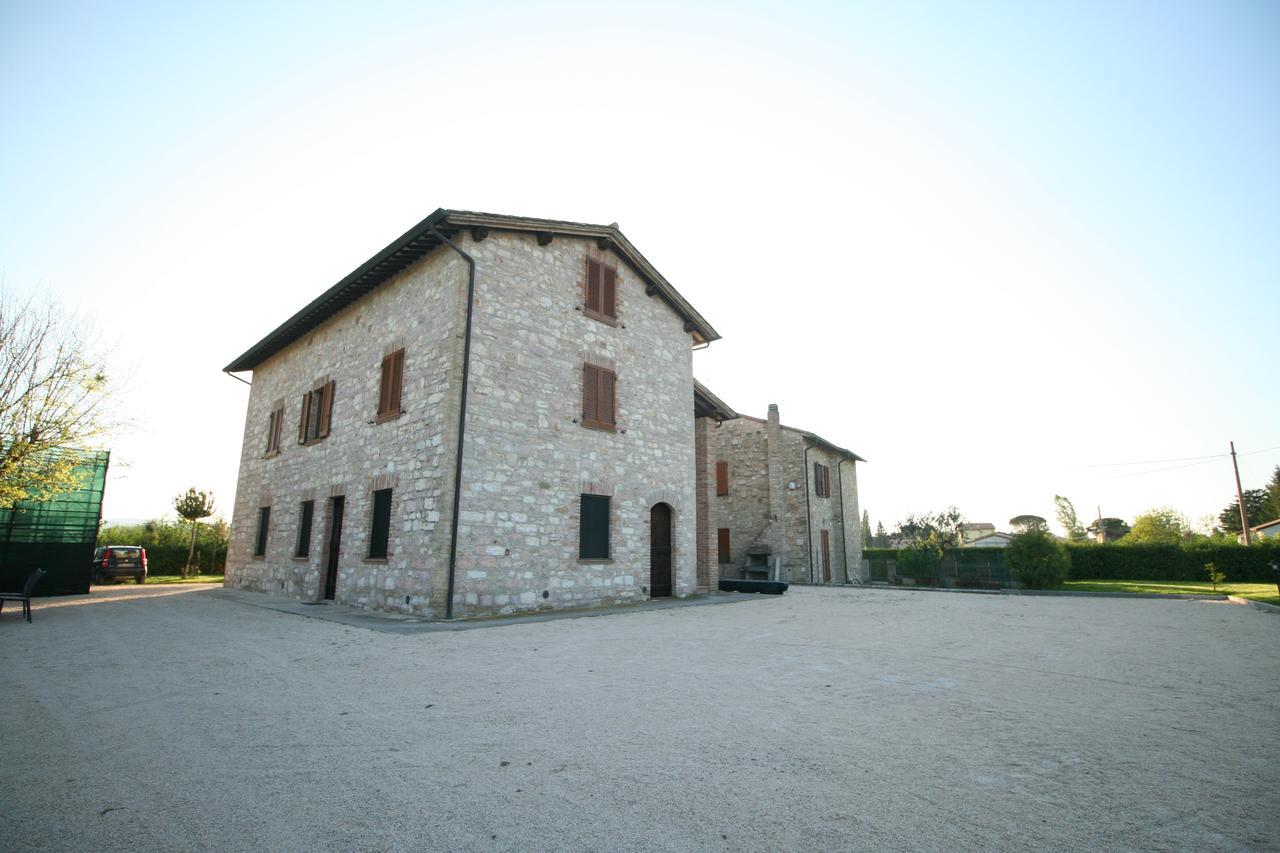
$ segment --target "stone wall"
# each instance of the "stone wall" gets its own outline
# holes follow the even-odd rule
[[[459,540],[456,615],[628,601],[649,597],[650,509],[661,501],[673,509],[673,592],[679,597],[697,592],[695,471],[691,342],[680,317],[659,298],[645,296],[645,282],[616,255],[598,249],[592,240],[559,236],[547,246],[539,246],[533,235],[494,235],[466,247],[477,259],[477,286]],[[583,362],[605,366],[617,374],[617,429],[611,432],[581,425]],[[579,503],[583,493],[611,496],[610,560],[578,561]],[[581,310],[587,256],[618,267],[616,325],[586,316]]]
[[[461,319],[465,298],[466,266],[450,252],[435,252],[327,321],[312,333],[263,362],[253,371],[227,564],[227,585],[313,600],[320,598],[327,559],[332,496],[344,496],[345,504],[338,559],[337,602],[436,617],[443,616],[461,357]],[[297,443],[303,394],[331,379],[335,383],[329,436],[312,445]],[[384,355],[405,347],[401,416],[375,424]],[[374,489],[393,488],[391,529],[386,560],[367,560]],[[281,453],[268,458],[264,453],[270,412],[281,399],[285,405]],[[308,558],[295,558],[302,501],[316,501]],[[260,507],[272,508],[265,557],[253,556]]]

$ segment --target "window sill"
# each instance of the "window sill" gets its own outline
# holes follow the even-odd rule
[[[618,319],[596,311],[584,307],[582,310],[583,315],[590,318],[614,327],[618,327],[619,323]]]
[[[376,416],[374,423],[376,424],[380,424],[396,420],[404,414],[404,410],[399,410],[394,412],[380,414]]]
[[[369,564],[386,564],[389,562],[389,558],[379,558],[367,557],[362,559],[362,563]]]
[[[615,561],[611,558],[578,558],[577,563],[580,564],[611,564]]]
[[[295,555],[291,560],[298,563],[309,563],[310,561],[309,556],[299,556]]]
[[[281,450],[275,450],[265,453],[263,456],[264,459],[268,459],[276,457],[281,455]]]
[[[612,433],[617,432],[617,425],[585,420],[578,421],[584,428]]]
[[[323,437],[315,438],[300,442],[301,446],[311,446],[320,443],[325,440],[328,436]]]

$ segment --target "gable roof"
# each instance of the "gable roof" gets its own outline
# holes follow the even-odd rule
[[[867,461],[852,451],[837,445],[809,431],[781,424],[780,429],[801,435],[806,439],[837,453],[844,455],[856,461],[865,462]],[[748,415],[739,415],[740,418],[767,425],[768,420]]]
[[[738,414],[694,378],[694,417],[714,417],[719,421],[737,418]]]
[[[653,295],[660,296],[685,322],[686,330],[693,335],[696,344],[718,340],[721,336],[675,289],[630,242],[615,225],[599,225],[466,211],[457,211],[440,208],[377,253],[315,299],[224,368],[227,373],[251,370],[268,358],[302,337],[406,268],[442,245],[432,229],[452,239],[465,227],[477,233],[488,231],[523,232],[554,236],[572,236],[594,238],[602,249],[609,248],[629,263],[645,281]]]

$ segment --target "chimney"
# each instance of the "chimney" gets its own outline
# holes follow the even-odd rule
[[[768,411],[766,433],[766,443],[770,520],[770,543],[771,557],[776,565],[780,564],[785,572],[788,561],[787,548],[785,506],[786,492],[785,475],[782,452],[783,448],[778,404],[769,404]],[[787,578],[779,576],[774,579],[782,580]]]

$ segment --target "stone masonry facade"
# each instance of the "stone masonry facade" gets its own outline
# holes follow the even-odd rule
[[[650,517],[655,504],[671,508],[671,593],[682,597],[708,588],[709,576],[698,577],[693,389],[689,322],[625,259],[599,238],[518,230],[456,230],[454,239],[475,259],[474,307],[454,579],[453,616],[471,616],[642,600],[650,596]],[[311,600],[323,598],[334,528],[334,498],[342,498],[343,519],[336,554],[336,602],[439,619],[446,614],[458,418],[461,402],[467,267],[460,256],[441,245],[254,366],[226,572],[228,585]],[[616,427],[610,431],[582,425],[584,362],[616,373]],[[609,497],[609,557],[579,560],[579,506],[583,494]],[[582,310],[587,257],[617,268],[616,321],[606,323]],[[332,413],[327,437],[302,445],[298,435],[304,393],[333,381]],[[404,349],[401,413],[389,420],[377,418],[382,359]],[[391,489],[390,531],[385,557],[369,557],[375,491]],[[270,414],[283,405],[284,436],[278,453],[265,453]],[[308,548],[299,549],[302,505],[315,502]],[[269,508],[265,553],[256,556],[262,508]]]

